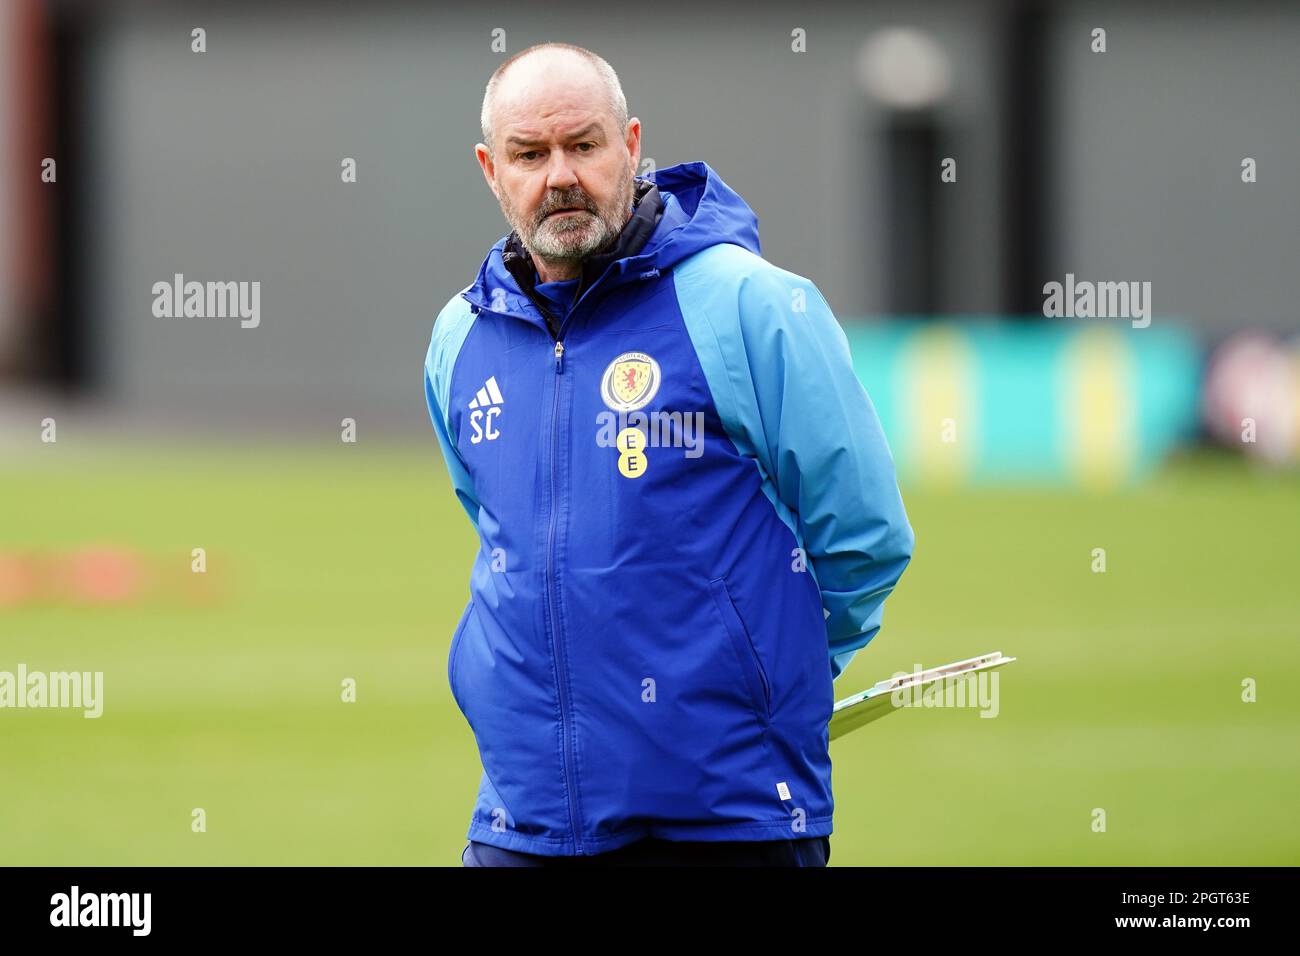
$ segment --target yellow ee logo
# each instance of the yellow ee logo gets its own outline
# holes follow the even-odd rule
[[[636,428],[629,427],[624,429],[617,435],[615,444],[619,451],[618,467],[621,474],[628,478],[637,478],[643,474],[648,463],[647,458],[643,450],[646,444],[646,438],[643,432]]]

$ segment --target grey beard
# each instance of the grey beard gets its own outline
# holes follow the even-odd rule
[[[531,257],[550,263],[575,263],[605,251],[613,246],[632,214],[632,201],[635,196],[635,177],[629,172],[625,179],[621,207],[622,215],[615,221],[606,220],[600,213],[595,214],[595,223],[588,222],[583,228],[589,231],[587,238],[575,246],[565,241],[565,235],[578,233],[580,229],[562,230],[558,233],[551,233],[539,239],[538,235],[546,225],[546,219],[538,224],[527,234],[520,227],[520,223],[508,204],[503,203],[503,209],[521,244]]]
[[[625,223],[616,226],[597,216],[595,221],[585,224],[586,238],[576,246],[565,240],[568,234],[578,234],[579,229],[564,230],[558,233],[552,232],[544,236],[539,236],[543,228],[536,229],[530,240],[520,239],[530,254],[545,261],[580,261],[613,244]]]

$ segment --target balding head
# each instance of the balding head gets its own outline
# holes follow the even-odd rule
[[[503,122],[497,117],[537,115],[537,111],[552,106],[557,95],[590,104],[599,101],[615,131],[622,132],[628,123],[628,107],[617,75],[607,61],[587,49],[567,43],[552,42],[534,45],[508,58],[493,73],[487,84],[480,114],[482,141],[493,158],[497,148],[495,138]]]

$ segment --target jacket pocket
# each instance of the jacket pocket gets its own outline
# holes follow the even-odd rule
[[[748,631],[732,600],[724,579],[717,578],[709,581],[710,591],[724,623],[749,693],[756,714],[765,721],[771,721],[771,694],[769,681]]]
[[[470,598],[454,632],[448,656],[447,674],[449,686],[454,699],[464,714],[464,708],[457,690],[456,679],[456,666],[458,654],[463,634],[473,610],[473,599]]]

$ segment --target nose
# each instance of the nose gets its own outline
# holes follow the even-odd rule
[[[559,191],[566,191],[572,188],[578,181],[566,150],[559,149],[550,151],[547,173],[547,187],[552,190]]]

